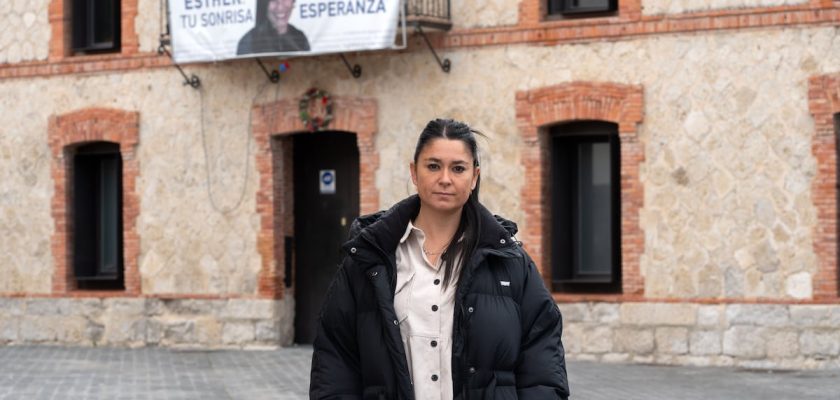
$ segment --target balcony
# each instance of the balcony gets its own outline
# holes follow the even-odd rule
[[[412,27],[428,28],[448,31],[452,26],[450,15],[450,0],[406,0],[405,8],[406,14],[406,25]]]

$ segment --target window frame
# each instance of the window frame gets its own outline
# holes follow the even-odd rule
[[[75,148],[72,154],[73,173],[71,206],[73,218],[72,243],[73,252],[72,262],[73,278],[79,290],[124,290],[125,267],[124,263],[123,210],[123,165],[119,144],[101,141],[82,144]],[[109,221],[103,206],[105,201],[115,201],[109,208],[115,211]],[[111,244],[107,243],[106,231],[116,234],[115,243]],[[103,252],[112,245],[113,259],[105,259]],[[112,169],[109,175],[115,178],[115,182],[108,182],[105,169]],[[86,195],[82,196],[82,186],[87,189]],[[114,224],[109,229],[104,224]],[[84,170],[80,167],[84,164]]]
[[[622,289],[621,220],[621,182],[620,161],[621,147],[617,124],[601,121],[576,121],[551,127],[549,132],[550,160],[549,179],[551,214],[550,218],[551,286],[554,291],[572,293],[620,293]],[[581,143],[610,143],[610,231],[611,248],[610,261],[611,266],[609,274],[579,274],[580,253],[576,251],[579,240],[577,234],[580,209],[577,203],[578,193],[575,177],[580,168],[576,153]],[[574,146],[559,154],[558,147],[565,144]]]

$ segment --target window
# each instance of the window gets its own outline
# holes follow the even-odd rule
[[[562,292],[621,292],[620,211],[620,146],[616,123],[594,122],[567,123],[551,129],[551,247],[553,289]]]
[[[79,289],[123,289],[122,162],[118,143],[96,142],[78,147],[73,156],[73,185],[72,190],[73,214],[73,272]]]
[[[72,47],[74,52],[81,53],[116,52],[120,51],[120,0],[72,0],[71,22],[72,26]]]
[[[548,0],[548,15],[567,15],[591,13],[595,13],[612,12],[617,10],[617,0]]]

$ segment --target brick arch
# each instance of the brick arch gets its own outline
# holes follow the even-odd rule
[[[525,215],[525,228],[519,235],[537,262],[546,282],[550,284],[549,207],[549,159],[548,126],[559,123],[580,120],[600,120],[618,124],[620,141],[621,223],[622,290],[624,295],[641,295],[644,290],[644,283],[640,273],[640,257],[644,249],[644,237],[639,224],[639,212],[643,202],[643,189],[639,176],[639,167],[644,158],[644,149],[638,138],[637,126],[643,120],[643,90],[641,86],[609,83],[574,82],[516,93],[516,111],[518,130],[523,142],[521,159],[528,182],[521,191],[521,202]]]
[[[814,230],[814,250],[818,260],[817,273],[812,277],[814,299],[837,299],[840,295],[840,276],[838,276],[838,264],[837,185],[838,181],[837,170],[837,131],[840,127],[836,127],[834,118],[840,111],[840,73],[836,74],[816,76],[809,79],[809,109],[815,121],[815,133],[812,140],[812,152],[817,162],[816,175],[812,184],[812,195],[817,214],[817,221]]]
[[[260,218],[260,228],[257,243],[262,262],[258,285],[259,296],[269,298],[283,298],[285,271],[278,267],[278,261],[285,259],[285,251],[275,238],[293,233],[292,210],[292,196],[282,196],[292,190],[274,191],[275,185],[285,188],[291,188],[292,181],[291,168],[286,167],[292,155],[291,145],[284,145],[280,150],[272,148],[272,139],[307,132],[299,117],[298,98],[280,100],[266,104],[254,106],[252,110],[252,129],[256,145],[256,164],[258,172],[259,186],[257,194],[256,208]],[[359,151],[360,175],[360,213],[365,214],[379,210],[379,196],[375,184],[375,173],[379,164],[379,157],[374,145],[377,125],[377,105],[374,99],[355,97],[333,97],[334,118],[329,127],[330,130],[341,131],[355,134]],[[282,152],[280,165],[274,165],[274,151]],[[275,200],[275,193],[283,197]]]
[[[68,156],[68,149],[88,142],[103,141],[119,144],[122,161],[123,229],[123,246],[125,294],[139,295],[141,291],[138,268],[139,240],[136,224],[139,213],[139,197],[136,192],[136,180],[139,170],[139,164],[136,152],[139,139],[139,113],[114,109],[98,108],[89,108],[49,118],[48,140],[51,151],[51,166],[54,185],[54,191],[51,205],[55,228],[52,238],[52,251],[55,263],[52,286],[53,294],[68,294],[76,288],[72,273],[72,211],[69,207],[71,199],[71,160]],[[86,294],[97,294],[92,291],[85,291]]]

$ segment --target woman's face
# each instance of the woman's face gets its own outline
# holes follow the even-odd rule
[[[294,4],[294,0],[269,0],[268,7],[268,18],[272,25],[279,34],[283,34],[287,31],[288,25],[288,21],[291,15],[292,9]]]
[[[439,138],[427,142],[420,152],[416,163],[411,163],[410,168],[412,179],[421,201],[421,206],[442,212],[458,211],[466,202],[472,190],[475,188],[480,171],[479,167],[474,167],[474,158],[464,141]]]

